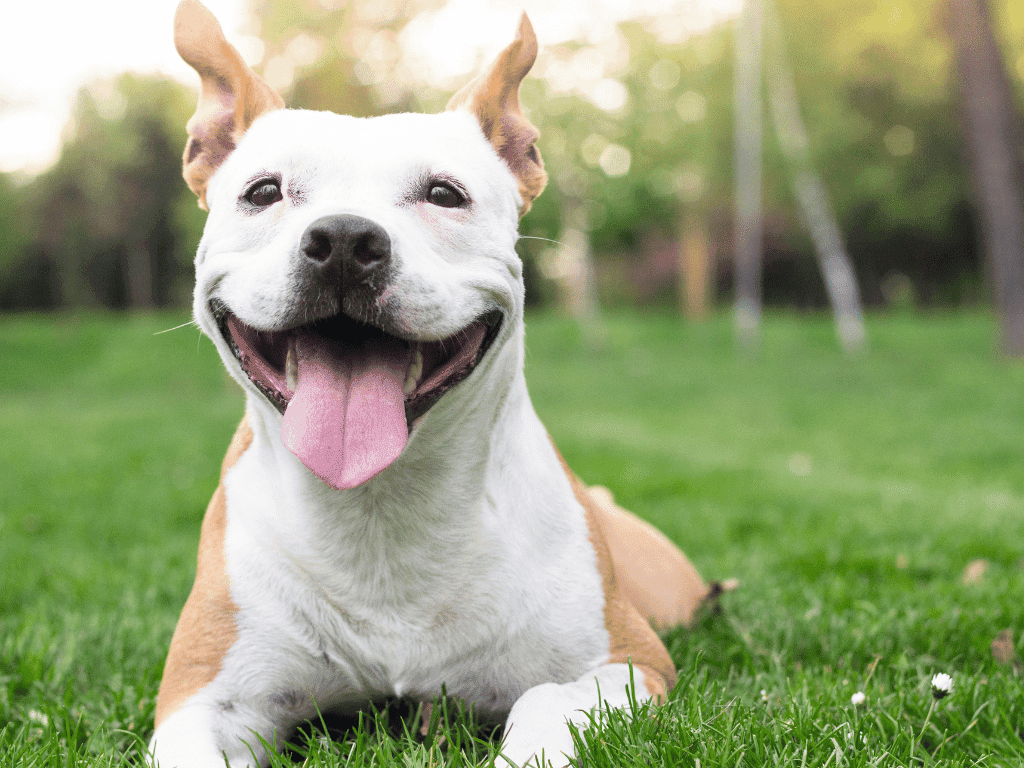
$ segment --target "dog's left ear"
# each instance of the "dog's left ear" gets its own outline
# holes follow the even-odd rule
[[[515,175],[523,202],[519,212],[521,217],[530,209],[533,200],[544,190],[547,178],[536,144],[540,132],[525,118],[520,105],[519,92],[520,84],[535,62],[538,50],[537,40],[531,24],[524,12],[514,40],[498,57],[488,70],[479,76],[454,95],[447,104],[446,110],[466,109],[475,115],[485,136]]]
[[[174,18],[174,43],[181,56],[201,77],[201,90],[196,112],[186,125],[188,136],[183,161],[183,175],[190,188],[197,194],[201,208],[206,209],[206,190],[209,179],[234,148],[253,121],[263,113],[285,107],[281,96],[248,66],[238,51],[227,40],[220,25],[212,13],[197,0],[181,0]]]

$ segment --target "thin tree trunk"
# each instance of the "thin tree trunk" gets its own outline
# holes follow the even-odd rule
[[[767,37],[766,67],[770,109],[779,143],[793,175],[793,186],[803,217],[810,232],[823,278],[835,316],[839,339],[847,353],[862,350],[865,343],[865,331],[859,291],[853,266],[847,253],[827,188],[814,167],[809,151],[809,142],[800,111],[791,69],[786,54],[781,24],[771,0],[764,0]]]
[[[993,280],[995,300],[1000,320],[1000,345],[1005,354],[1018,357],[1024,356],[1024,171],[1020,154],[1023,147],[1021,117],[1014,105],[1010,84],[994,34],[990,13],[985,0],[948,0],[946,21],[956,56],[971,175],[986,253]]]
[[[762,21],[761,0],[745,0],[736,29],[735,44],[735,185],[736,210],[735,231],[735,315],[736,330],[741,343],[750,346],[756,341],[761,314],[761,269],[763,226],[762,201]]]
[[[560,278],[560,303],[563,311],[582,323],[591,322],[599,313],[592,252],[590,247],[589,214],[583,202],[569,197],[564,204],[563,224],[559,239],[560,245],[557,255],[559,267],[557,271]]]
[[[583,200],[572,195],[566,195],[563,204],[562,226],[557,247],[549,251],[542,266],[543,273],[553,280],[558,290],[559,308],[576,321],[582,331],[586,343],[594,348],[602,346],[605,334],[601,317],[594,260],[590,240],[589,211]]]
[[[678,247],[678,286],[677,293],[680,312],[688,319],[698,321],[708,318],[711,306],[711,289],[712,261],[704,219],[692,213],[684,213],[682,217],[683,228]]]

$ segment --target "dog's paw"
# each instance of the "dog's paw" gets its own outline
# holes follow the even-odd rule
[[[507,762],[495,764],[502,767],[512,765],[518,767],[563,768],[575,754],[574,743],[567,722],[571,719],[582,728],[589,720],[583,710],[589,702],[582,700],[575,686],[546,683],[534,687],[526,691],[515,704],[510,712],[501,751]]]

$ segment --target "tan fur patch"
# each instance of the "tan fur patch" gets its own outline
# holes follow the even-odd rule
[[[584,483],[577,478],[562,457],[558,454],[563,470],[569,479],[576,499],[584,507],[590,540],[595,551],[605,597],[604,614],[605,624],[610,640],[608,663],[624,663],[631,660],[635,671],[642,674],[648,690],[662,701],[676,681],[676,670],[669,654],[652,628],[627,598],[616,576],[616,566],[598,519],[602,512],[598,504],[591,498]]]
[[[705,602],[710,590],[686,556],[666,537],[652,525],[616,504],[610,492],[603,487],[590,487],[587,494],[597,505],[595,517],[607,542],[619,581],[627,597],[640,614],[658,630],[665,630],[679,625],[691,626],[696,611]]]
[[[173,635],[158,695],[155,722],[156,726],[182,706],[184,702],[214,679],[221,669],[223,657],[236,640],[235,616],[238,610],[231,597],[224,551],[226,523],[226,508],[223,478],[250,445],[254,436],[246,418],[243,418],[233,438],[222,466],[221,480],[207,509],[202,526],[197,565],[196,579]]]

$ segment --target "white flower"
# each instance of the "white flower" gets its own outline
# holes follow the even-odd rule
[[[932,694],[936,699],[940,699],[951,693],[952,689],[952,680],[951,676],[945,673],[938,673],[933,676],[931,683]]]
[[[47,715],[34,709],[28,711],[28,719],[34,723],[45,726],[49,724],[49,719]]]
[[[762,702],[767,702],[768,698],[767,693],[765,689],[762,689],[760,692]]]
[[[862,704],[866,699],[866,695],[860,691],[856,691],[851,697],[851,701],[852,705],[856,706]]]

